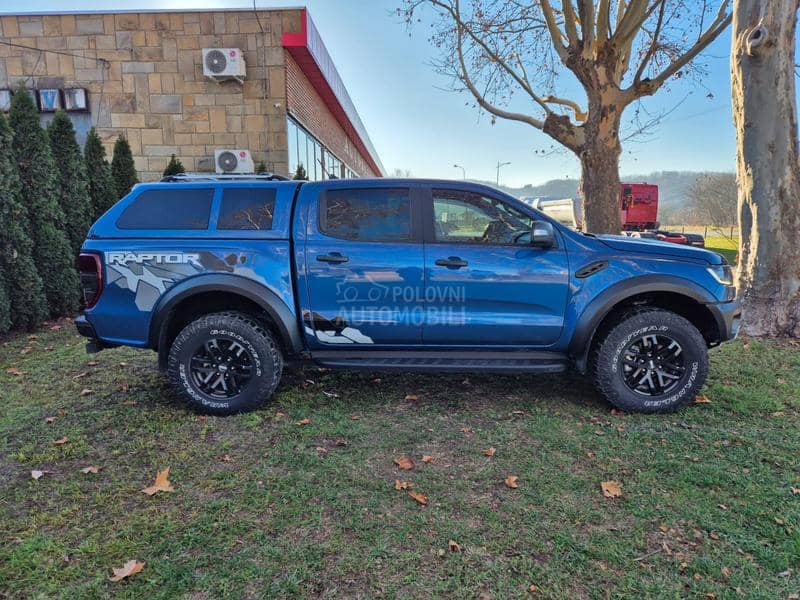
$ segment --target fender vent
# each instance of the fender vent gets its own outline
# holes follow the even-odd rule
[[[605,269],[608,265],[608,261],[599,261],[585,266],[580,269],[576,271],[575,278],[587,278]]]

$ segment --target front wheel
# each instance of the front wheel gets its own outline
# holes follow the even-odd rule
[[[249,411],[259,407],[273,394],[279,382],[283,366],[282,357],[270,333],[259,321],[244,313],[226,312],[205,315],[190,323],[178,335],[170,348],[167,372],[172,385],[194,410],[205,414],[226,415]]]
[[[642,308],[624,314],[595,347],[592,356],[592,373],[596,387],[609,402],[624,410],[634,412],[657,413],[674,411],[692,401],[705,382],[708,370],[708,355],[706,342],[695,326],[680,315],[664,310]]]

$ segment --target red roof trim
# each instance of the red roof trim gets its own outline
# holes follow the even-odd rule
[[[376,175],[383,175],[384,171],[365,129],[345,88],[305,8],[301,10],[301,31],[282,34],[282,45],[294,59],[328,108],[340,124],[361,155]]]

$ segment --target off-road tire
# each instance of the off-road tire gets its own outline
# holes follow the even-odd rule
[[[173,387],[192,409],[203,414],[224,416],[253,410],[264,404],[273,394],[279,383],[283,367],[283,358],[270,332],[261,322],[249,315],[238,312],[223,312],[205,315],[188,324],[176,337],[170,348],[167,365],[167,375]],[[252,358],[252,374],[249,381],[239,394],[229,398],[218,398],[204,393],[191,375],[191,361],[198,348],[211,338],[235,341],[243,347]]]
[[[656,413],[672,412],[693,401],[705,381],[708,371],[708,354],[706,342],[695,326],[682,316],[665,310],[642,307],[622,313],[594,345],[591,353],[590,372],[597,389],[612,405],[629,412]],[[659,395],[644,395],[633,390],[624,382],[622,356],[632,342],[643,335],[651,333],[668,336],[680,345],[684,353],[685,371],[674,387],[666,393]]]

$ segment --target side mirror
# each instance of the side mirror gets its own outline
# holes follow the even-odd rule
[[[543,248],[552,248],[555,244],[555,234],[554,229],[551,223],[544,221],[532,221],[531,238],[531,244],[536,247]]]

